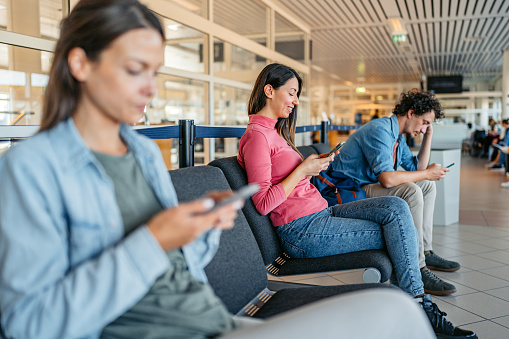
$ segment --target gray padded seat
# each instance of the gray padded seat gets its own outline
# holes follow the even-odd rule
[[[236,314],[246,309],[250,310],[257,305],[249,303],[262,293],[266,297],[273,293],[267,290],[267,274],[264,263],[256,242],[242,211],[240,210],[233,229],[222,232],[220,246],[214,258],[205,270],[210,284],[216,293],[231,313]],[[354,291],[370,288],[396,288],[386,284],[359,284],[355,285],[327,286],[292,288],[279,290],[266,302],[256,302],[261,308],[252,316],[260,318],[266,318],[324,298]],[[229,185],[220,169],[210,166],[200,166],[169,171],[176,190],[179,201],[183,202],[197,199],[213,190],[220,191],[230,189]],[[250,315],[254,312],[248,311],[245,315]]]
[[[315,149],[317,154],[319,154],[328,153],[330,150],[331,152],[331,147],[327,144],[321,143],[311,144],[310,146]]]
[[[392,272],[392,264],[385,250],[375,250],[361,251],[337,255],[317,258],[310,258],[298,259],[290,258],[284,253],[268,215],[261,215],[256,209],[251,199],[247,199],[243,211],[263,257],[263,261],[269,273],[278,276],[349,270],[373,268],[379,271],[380,275],[380,281],[384,282],[388,280]],[[241,187],[247,185],[247,177],[246,173],[240,165],[235,157],[229,157],[212,161],[209,165],[220,168],[225,175],[228,182],[233,190],[237,190]],[[373,282],[377,280],[370,279],[364,279]]]
[[[302,155],[303,155],[304,159],[308,157],[309,155],[313,154],[317,154],[316,149],[311,146],[299,146],[297,148]]]

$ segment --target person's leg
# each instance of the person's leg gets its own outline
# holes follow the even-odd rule
[[[382,289],[377,289],[349,293],[317,302],[274,317],[257,325],[244,327],[220,338],[225,339],[243,339],[274,338],[278,337],[285,338],[350,338],[354,339],[379,338],[408,339],[406,338],[427,339],[436,337],[425,314],[416,302],[401,292]]]
[[[436,195],[436,189],[434,183],[426,184],[430,181],[424,181],[419,184],[407,183],[387,189],[379,184],[372,184],[362,187],[366,192],[367,196],[397,196],[403,199],[408,203],[419,237],[419,265],[421,272],[422,279],[426,293],[437,295],[447,295],[456,292],[455,286],[439,278],[426,268],[426,258],[424,254],[425,244],[427,248],[431,248],[433,219],[434,206],[434,202]],[[444,266],[449,267],[460,266],[457,263],[448,261],[433,254],[434,263],[437,267]],[[425,195],[420,186],[421,184],[425,189]]]
[[[315,214],[295,220],[288,224],[280,226],[275,230],[281,239],[286,252],[293,257],[319,257],[372,249],[380,249],[386,247],[393,264],[399,287],[412,296],[420,295],[424,292],[417,259],[417,250],[418,246],[417,235],[407,204],[401,199],[396,197],[381,197],[379,198],[366,199],[331,207]]]
[[[502,152],[499,152],[499,158],[497,164],[499,164],[501,168],[504,167],[505,167],[506,158],[506,154]],[[507,169],[506,170],[507,172]]]
[[[419,267],[421,268],[425,267],[424,247],[423,238],[423,219],[424,199],[420,187],[413,183],[406,183],[394,187],[388,188],[383,187],[381,184],[371,184],[361,187],[365,190],[368,197],[373,197],[394,196],[399,197],[406,201],[410,210],[413,220],[414,225],[417,230],[419,238],[419,252],[418,250]]]
[[[436,185],[434,181],[424,180],[415,183],[420,187],[422,194],[423,199],[422,218],[422,246],[424,252],[428,251],[432,251],[432,243],[433,221],[434,209],[436,197]]]
[[[447,260],[438,256],[438,255],[434,253],[432,245],[433,219],[434,210],[436,195],[436,184],[432,181],[424,180],[416,183],[421,189],[423,194],[424,207],[423,210],[423,244],[426,263],[426,266],[431,269],[450,272],[457,271],[461,267],[458,262]]]

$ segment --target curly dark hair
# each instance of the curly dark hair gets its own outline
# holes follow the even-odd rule
[[[406,93],[402,93],[398,102],[393,110],[394,114],[402,116],[406,115],[409,110],[413,110],[415,114],[419,116],[429,112],[434,111],[435,115],[435,120],[444,118],[444,113],[440,104],[435,95],[430,92],[416,89],[415,88]]]

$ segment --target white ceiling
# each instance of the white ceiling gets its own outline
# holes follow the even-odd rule
[[[419,81],[423,75],[464,75],[464,85],[481,82],[492,83],[501,77],[503,64],[502,57],[503,50],[509,49],[509,0],[295,0],[271,0],[278,6],[297,18],[311,29],[312,51],[312,64],[323,72],[313,71],[313,82],[334,79],[342,83],[349,81],[355,84],[414,82]],[[266,12],[260,0],[214,0],[214,21],[234,31],[263,43],[266,32]],[[41,35],[57,39],[59,22],[62,17],[62,0],[40,0],[41,20]],[[388,19],[395,17],[401,18],[410,40],[405,44],[394,44],[391,38],[391,27]],[[276,34],[297,29],[278,16],[276,20]],[[203,0],[176,1],[197,7],[196,11],[203,11]],[[0,10],[0,26],[6,26],[5,10]],[[191,35],[203,36],[198,32],[194,31]],[[5,5],[5,0],[0,0],[0,5]],[[179,38],[183,38],[181,30]]]
[[[503,50],[509,49],[509,1],[505,0],[354,0],[274,0],[272,1],[289,12],[311,28],[312,46],[312,64],[324,69],[324,74],[335,74],[345,81],[371,83],[392,83],[412,81],[420,81],[422,75],[464,75],[464,85],[483,81],[491,83],[501,77],[503,65]],[[392,42],[391,29],[388,18],[401,17],[408,34],[409,43],[404,44],[396,44]]]

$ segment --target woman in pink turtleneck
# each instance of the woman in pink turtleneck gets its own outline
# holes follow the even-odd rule
[[[251,198],[260,214],[269,214],[286,253],[292,257],[300,258],[319,257],[365,250],[387,248],[393,263],[400,287],[413,296],[424,294],[417,258],[417,234],[407,205],[402,199],[395,197],[384,197],[362,200],[330,207],[317,190],[309,181],[309,177],[327,168],[334,156],[323,157],[312,155],[303,160],[294,143],[295,128],[302,81],[299,75],[291,68],[278,64],[270,64],[261,72],[255,84],[249,103],[249,123],[245,133],[240,140],[238,160],[247,173],[249,183],[258,183],[262,189]]]

